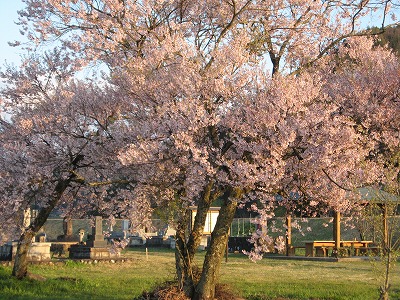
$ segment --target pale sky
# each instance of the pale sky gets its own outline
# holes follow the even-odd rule
[[[17,11],[25,7],[21,0],[0,0],[0,67],[4,65],[5,61],[18,65],[20,60],[18,55],[22,52],[18,48],[10,47],[8,44],[9,41],[22,40],[25,38],[19,33],[19,27],[14,22],[18,19]]]

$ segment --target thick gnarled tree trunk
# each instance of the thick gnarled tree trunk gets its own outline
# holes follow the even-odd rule
[[[190,257],[186,242],[186,234],[188,229],[188,225],[190,221],[190,211],[187,211],[184,215],[176,229],[176,238],[175,259],[177,276],[178,284],[179,288],[185,292],[185,294],[189,296],[193,294],[194,288],[192,261],[191,257]]]
[[[187,228],[190,221],[190,214],[188,214],[180,220],[176,236],[176,267],[179,287],[183,290],[188,297],[195,300],[209,300],[214,299],[215,291],[220,265],[225,252],[229,234],[229,230],[237,208],[237,201],[243,194],[243,190],[239,189],[229,188],[225,191],[222,197],[223,201],[216,224],[212,232],[210,244],[207,251],[199,279],[194,276],[196,271],[193,262],[194,256],[200,244],[204,229],[207,214],[212,203],[218,196],[222,192],[213,190],[213,183],[210,183],[205,189],[202,198],[199,202],[194,223],[188,237],[187,236]]]
[[[49,200],[45,206],[40,209],[37,215],[33,221],[29,226],[22,234],[19,240],[13,268],[12,275],[19,279],[21,279],[27,276],[28,262],[28,255],[29,249],[32,243],[32,240],[47,220],[49,215],[53,210],[56,205],[70,183],[73,177],[63,180],[59,180]]]
[[[222,259],[223,258],[228,240],[230,226],[234,217],[237,205],[237,202],[226,198],[224,205],[221,208],[216,224],[212,233],[210,244],[207,250],[203,266],[201,277],[195,289],[193,300],[214,300],[215,288]]]
[[[12,274],[14,276],[19,279],[25,278],[27,274],[28,264],[28,254],[32,241],[33,237],[37,234],[35,232],[31,230],[26,230],[21,236],[18,242],[17,252],[16,252],[13,269]]]
[[[183,290],[187,296],[192,297],[195,286],[195,280],[196,266],[193,265],[193,260],[196,252],[200,244],[204,229],[207,214],[212,203],[216,199],[217,193],[213,190],[214,182],[210,181],[204,189],[202,196],[197,207],[197,211],[196,216],[190,231],[189,233],[188,230],[189,224],[191,220],[191,212],[187,211],[178,223],[179,223],[176,233],[176,251],[175,249],[176,267],[179,288]]]

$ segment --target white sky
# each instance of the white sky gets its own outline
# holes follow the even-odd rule
[[[20,61],[19,56],[22,52],[17,48],[12,47],[8,45],[8,42],[18,40],[24,40],[24,38],[19,32],[19,27],[13,22],[16,22],[18,17],[17,11],[22,9],[24,5],[21,0],[0,0],[0,68],[4,65],[5,61],[10,64],[13,63],[18,65]]]

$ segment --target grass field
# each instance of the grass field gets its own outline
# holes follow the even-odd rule
[[[30,272],[46,277],[44,281],[27,279],[19,281],[10,277],[11,267],[0,267],[0,299],[132,299],[160,284],[165,281],[174,279],[174,253],[170,250],[150,248],[147,257],[143,248],[126,250],[125,256],[131,260],[124,263],[110,263],[88,264],[69,261],[64,264],[44,265],[30,265]],[[278,299],[358,299],[363,300],[378,299],[379,295],[378,290],[381,281],[379,277],[381,264],[368,261],[343,262],[300,261],[272,259],[265,259],[255,264],[242,254],[233,254],[228,257],[228,262],[223,261],[221,269],[221,283],[227,284],[242,297],[253,300]],[[391,299],[400,299],[400,262],[393,269]],[[200,266],[203,253],[199,253],[197,262]]]

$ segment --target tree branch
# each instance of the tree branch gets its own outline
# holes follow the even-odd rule
[[[325,169],[322,169],[323,173],[327,176],[328,179],[338,187],[341,189],[345,190],[346,191],[352,191],[352,190],[343,186],[338,183],[329,175]]]

